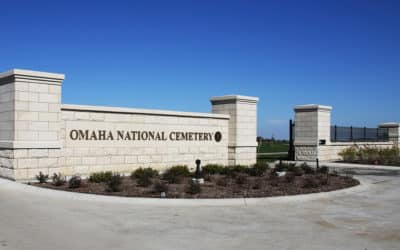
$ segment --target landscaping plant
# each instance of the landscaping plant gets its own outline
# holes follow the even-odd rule
[[[38,175],[36,175],[36,178],[40,184],[47,183],[47,181],[49,177],[49,176],[44,174],[40,171]]]
[[[90,183],[91,182],[98,183],[107,182],[111,179],[112,175],[112,172],[110,171],[107,171],[103,172],[96,172],[91,174],[89,178]]]
[[[121,191],[122,178],[120,174],[118,173],[114,173],[110,179],[107,183],[107,186],[106,191],[109,192],[117,192]]]
[[[65,177],[62,176],[61,173],[57,174],[58,173],[54,173],[52,177],[52,181],[53,185],[57,186],[61,186],[65,184],[66,182]]]
[[[68,183],[68,187],[72,189],[78,188],[81,187],[82,180],[80,176],[75,176],[71,177],[71,178]]]
[[[172,183],[176,184],[181,183],[181,182],[184,177],[188,177],[190,176],[190,172],[187,166],[175,166],[168,169],[163,173],[162,178],[170,183]]]
[[[151,185],[152,183],[152,178],[158,176],[158,171],[151,168],[139,168],[132,172],[131,177],[132,179],[136,179],[139,186],[146,187]]]

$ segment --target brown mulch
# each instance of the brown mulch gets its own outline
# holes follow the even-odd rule
[[[241,181],[237,181],[237,177],[230,177],[219,175],[213,175],[205,178],[205,183],[201,185],[201,192],[197,194],[191,194],[187,192],[188,184],[191,178],[184,178],[180,184],[168,184],[167,198],[238,198],[282,196],[324,192],[347,188],[358,185],[359,181],[351,177],[347,176],[320,174],[311,174],[299,176],[295,176],[291,179],[286,177],[270,177],[271,175],[267,173],[261,177],[255,177],[246,175],[241,177]],[[133,180],[129,177],[122,177],[123,179],[120,192],[107,192],[107,183],[93,183],[83,179],[81,187],[73,189],[69,188],[67,183],[61,186],[56,186],[50,183],[39,184],[37,183],[31,185],[41,187],[74,192],[106,195],[132,197],[145,197],[160,198],[160,193],[155,192],[152,185],[145,187],[141,187],[137,185],[136,180]],[[304,184],[312,182],[311,187]],[[152,180],[160,180],[158,176]]]

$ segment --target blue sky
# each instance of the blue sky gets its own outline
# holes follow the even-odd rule
[[[66,79],[63,86],[63,103],[133,107],[205,112],[210,112],[209,98],[216,95],[237,94],[260,97],[258,132],[261,136],[284,138],[288,133],[288,120],[294,116],[293,105],[315,103],[333,106],[332,122],[339,125],[374,126],[381,122],[400,121],[400,1],[349,1],[345,0],[329,1],[133,1],[15,1],[1,1],[0,30],[0,71],[17,68],[66,73]]]

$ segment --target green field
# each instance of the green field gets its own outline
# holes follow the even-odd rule
[[[273,153],[288,152],[289,148],[289,144],[288,143],[280,142],[276,142],[272,143],[270,142],[268,143],[262,143],[257,149],[258,156],[257,158],[257,162],[262,163],[269,162],[273,162],[282,159],[287,159],[287,154],[275,154]],[[267,153],[269,155],[262,155],[263,153]]]
[[[263,143],[257,148],[257,152],[260,153],[270,153],[283,152],[287,152],[289,149],[289,144],[285,143]]]

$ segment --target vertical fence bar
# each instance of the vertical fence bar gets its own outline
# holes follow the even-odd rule
[[[363,132],[364,136],[362,137],[364,137],[364,141],[366,141],[367,140],[366,135],[366,127],[364,127],[364,131]]]
[[[350,126],[350,141],[353,141],[353,128],[354,127]]]
[[[293,129],[295,125],[291,119],[289,122],[289,145],[288,160],[295,160],[295,155],[294,140]]]

